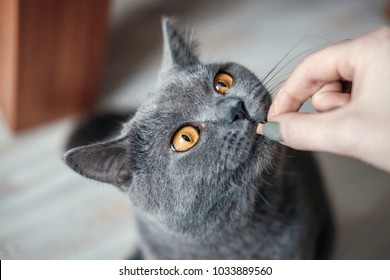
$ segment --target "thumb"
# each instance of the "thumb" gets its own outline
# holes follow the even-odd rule
[[[278,141],[287,146],[300,150],[336,152],[340,151],[340,136],[340,130],[335,127],[337,123],[337,116],[332,112],[328,112],[319,114],[299,113],[293,112],[295,113],[287,113],[274,116],[270,122],[263,124],[258,124],[257,133],[263,135],[271,140]]]

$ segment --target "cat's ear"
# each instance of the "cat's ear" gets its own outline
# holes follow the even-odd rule
[[[67,165],[75,171],[85,177],[96,180],[101,182],[110,183],[124,190],[126,189],[126,186],[130,185],[132,179],[131,162],[126,143],[126,138],[120,138],[100,143],[75,148],[69,151],[64,155],[64,159]]]
[[[182,66],[186,66],[199,63],[199,61],[193,53],[192,47],[189,42],[185,42],[182,37],[176,29],[172,22],[169,18],[163,18],[162,20],[163,38],[164,42],[163,51],[163,56],[162,71],[167,70],[176,65]]]

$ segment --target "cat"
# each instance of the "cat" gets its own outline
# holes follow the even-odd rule
[[[111,184],[128,193],[131,202],[135,209],[140,236],[139,257],[146,259],[308,259],[329,258],[332,247],[333,231],[332,217],[317,165],[311,153],[293,151],[256,133],[256,124],[265,121],[272,100],[268,91],[254,74],[236,62],[203,64],[196,56],[193,45],[185,41],[170,19],[164,17],[162,21],[164,48],[162,67],[157,84],[150,97],[123,126],[121,132],[111,139],[71,149],[64,156],[65,163],[76,172],[88,178]]]

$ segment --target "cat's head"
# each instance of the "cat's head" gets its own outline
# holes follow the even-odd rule
[[[66,163],[75,171],[86,177],[115,185],[128,192],[133,205],[147,217],[178,231],[194,233],[201,224],[209,223],[211,228],[220,223],[221,215],[227,219],[248,211],[257,196],[262,183],[261,178],[266,171],[272,170],[278,150],[277,145],[256,134],[256,123],[265,121],[271,101],[270,95],[256,76],[243,66],[233,63],[217,63],[205,64],[200,62],[189,43],[185,42],[169,20],[163,19],[164,45],[163,64],[158,83],[148,101],[140,107],[136,114],[123,128],[122,133],[112,140],[70,150],[65,156]]]

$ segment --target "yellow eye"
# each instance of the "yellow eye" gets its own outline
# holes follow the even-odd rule
[[[177,131],[172,140],[171,147],[174,151],[180,152],[184,152],[190,149],[197,144],[197,143],[199,139],[199,132],[195,127],[191,126],[186,126]]]
[[[214,90],[219,94],[225,94],[231,87],[233,83],[233,79],[229,74],[222,72],[218,72],[214,78]]]

